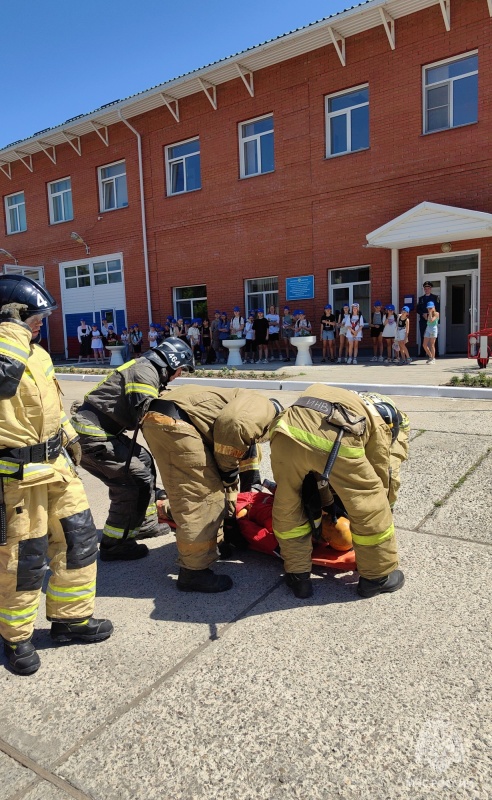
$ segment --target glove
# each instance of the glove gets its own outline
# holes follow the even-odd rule
[[[0,309],[0,321],[7,322],[15,322],[20,324],[25,325],[25,323],[22,319],[21,312],[29,310],[27,305],[13,302],[3,305]]]
[[[80,444],[78,440],[73,440],[68,443],[66,449],[69,455],[75,466],[79,466],[81,462],[82,456],[82,449]]]
[[[223,525],[224,542],[229,545],[236,547],[238,550],[243,551],[249,549],[249,543],[242,534],[237,519],[233,517],[224,518]]]
[[[219,470],[219,474],[223,484],[227,489],[235,485],[238,479],[239,475],[239,465],[237,467],[229,471]]]

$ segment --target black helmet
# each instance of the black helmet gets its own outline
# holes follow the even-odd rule
[[[195,372],[195,365],[193,353],[191,349],[187,343],[176,337],[169,337],[156,347],[146,352],[143,356],[162,369],[163,362],[169,369],[172,374],[180,368],[185,368],[190,373]]]
[[[402,419],[401,415],[397,408],[390,403],[381,399],[375,402],[375,407],[380,415],[390,429],[393,443],[398,436]]]
[[[20,311],[20,316],[22,320],[26,320],[27,318],[36,314],[45,314],[54,310],[57,308],[57,303],[48,290],[35,280],[19,274],[8,274],[4,275],[0,275],[0,308],[11,303],[18,303],[28,307]]]

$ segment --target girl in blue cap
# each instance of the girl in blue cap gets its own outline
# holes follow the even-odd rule
[[[397,320],[397,327],[395,343],[399,345],[399,361],[400,365],[405,364],[410,364],[411,360],[407,346],[409,337],[409,327],[410,323],[409,316],[409,306],[403,306]]]
[[[387,351],[387,356],[384,363],[392,363],[392,349],[396,334],[396,322],[395,305],[390,304],[385,307],[385,313],[383,317],[383,331],[382,335],[383,339],[386,343]]]
[[[382,335],[384,327],[383,322],[382,306],[381,301],[377,300],[374,303],[371,319],[370,334],[373,346],[373,356],[371,359],[372,362],[383,362],[383,342]]]
[[[426,305],[427,315],[427,322],[424,336],[423,345],[424,349],[428,356],[427,364],[435,364],[435,349],[438,332],[438,325],[440,314],[436,310],[435,305],[433,301],[429,301]]]

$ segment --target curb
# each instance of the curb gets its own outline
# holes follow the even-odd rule
[[[424,385],[372,384],[363,382],[349,383],[318,381],[328,386],[359,391],[377,391],[387,395],[406,396],[414,396],[461,399],[481,399],[492,400],[492,389],[481,387],[438,386]],[[200,385],[213,386],[225,388],[232,388],[236,387],[280,391],[303,391],[317,381],[261,380],[253,380],[200,378],[196,380]],[[57,380],[71,380],[98,383],[108,375],[84,374],[57,374],[55,369]],[[185,385],[189,382],[193,382],[193,378],[179,378],[174,381],[174,385]]]

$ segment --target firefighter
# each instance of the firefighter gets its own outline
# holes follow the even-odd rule
[[[398,557],[392,510],[399,486],[399,466],[408,456],[409,419],[400,413],[389,398],[372,394],[365,396],[344,389],[315,384],[307,389],[300,397],[272,426],[270,432],[272,469],[277,486],[273,509],[273,526],[284,561],[287,584],[298,598],[306,598],[312,595],[311,566],[312,535],[321,521],[321,508],[328,509],[334,501],[330,486],[342,501],[350,521],[359,577],[358,592],[363,598],[395,591],[403,586],[404,576],[398,568]],[[338,437],[340,448],[332,466],[328,481],[320,480]]]
[[[72,418],[72,425],[79,435],[82,452],[81,465],[90,473],[101,480],[109,487],[110,507],[100,546],[100,557],[102,561],[133,560],[146,556],[149,550],[145,544],[138,544],[136,539],[170,532],[170,526],[158,522],[155,501],[156,472],[151,454],[134,440],[124,434],[128,430],[137,431],[139,423],[149,404],[172,379],[178,376],[183,368],[194,372],[193,354],[188,345],[177,338],[168,338],[163,343],[147,352],[137,360],[132,360],[119,367],[85,396],[83,404],[77,408]]]
[[[217,536],[223,520],[228,517],[223,530],[227,541],[227,527],[233,527],[240,463],[244,459],[244,466],[255,469],[257,456],[251,447],[265,436],[269,425],[281,409],[280,405],[256,392],[242,389],[213,388],[191,385],[177,387],[166,392],[163,397],[151,403],[142,423],[142,432],[155,459],[167,491],[173,519],[176,525],[179,571],[177,586],[179,590],[211,593],[225,591],[231,588],[233,582],[229,576],[215,574],[209,567],[217,559]],[[229,531],[229,540],[234,536],[234,531]]]
[[[99,642],[111,636],[114,628],[109,620],[93,618],[96,585],[97,533],[82,484],[69,457],[77,464],[80,454],[78,438],[63,410],[52,362],[47,352],[34,342],[38,337],[42,322],[57,306],[53,297],[37,282],[21,275],[1,275],[0,281],[0,546],[0,632],[11,669],[18,674],[32,674],[40,667],[40,660],[31,639],[40,599],[41,589],[49,557],[51,573],[46,592],[46,615],[51,624],[51,638],[56,642]]]

